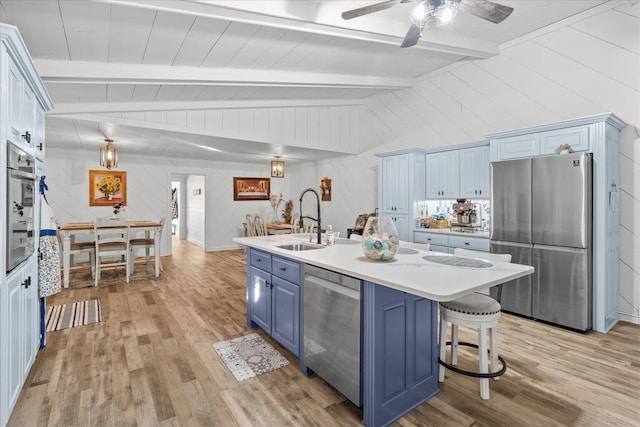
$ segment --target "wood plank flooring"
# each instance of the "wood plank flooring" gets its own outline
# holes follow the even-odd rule
[[[244,251],[240,250],[206,253],[200,247],[174,239],[174,256],[163,258],[164,272],[160,278],[141,278],[146,269],[136,267],[136,274],[130,284],[102,285],[96,288],[75,286],[79,281],[72,278],[72,287],[48,299],[48,305],[100,298],[104,315],[102,323],[48,333],[46,350],[40,351],[10,420],[8,426],[359,426],[362,412],[316,376],[305,377],[299,370],[297,359],[259,329],[258,333],[290,360],[290,366],[238,383],[212,348],[213,343],[251,332],[246,323]],[[499,329],[499,350],[510,366],[500,381],[490,381],[491,400],[480,399],[478,380],[449,372],[439,394],[398,421],[394,426],[640,426],[640,326],[621,322],[609,334],[580,334],[503,313]],[[469,359],[468,368],[474,355],[461,349],[462,359]],[[471,341],[475,335],[461,333],[461,339]]]

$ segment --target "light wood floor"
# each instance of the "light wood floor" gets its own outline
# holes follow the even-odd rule
[[[211,347],[213,343],[251,332],[245,325],[245,278],[244,253],[240,250],[204,254],[201,248],[184,241],[174,240],[174,256],[163,258],[164,272],[159,280],[134,278],[131,283],[71,288],[47,300],[49,305],[99,298],[103,307],[102,323],[48,333],[46,349],[39,352],[8,426],[198,426],[361,426],[361,411],[316,376],[306,377],[299,371],[297,360],[261,331],[257,331],[290,360],[290,366],[238,383]],[[504,314],[499,329],[499,348],[510,367],[500,381],[491,381],[491,400],[482,401],[477,380],[449,372],[439,394],[397,422],[394,426],[640,426],[640,326],[620,322],[609,334],[580,334]],[[144,273],[144,268],[136,268],[136,276]]]

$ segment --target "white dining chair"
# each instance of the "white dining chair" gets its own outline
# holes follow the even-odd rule
[[[130,265],[129,258],[130,254],[129,239],[129,234],[130,226],[128,221],[116,220],[96,220],[94,224],[95,250],[95,286],[98,286],[101,276],[102,270],[120,269],[124,267],[126,274],[126,282],[129,283],[130,277]],[[107,258],[107,262],[103,263],[103,258]]]
[[[430,250],[430,244],[426,243],[419,243],[400,240],[399,241],[399,247],[402,248],[408,248],[421,250],[428,251]]]
[[[480,378],[480,393],[482,398],[486,400],[490,398],[488,378],[498,379],[506,370],[506,363],[498,353],[497,344],[497,327],[500,316],[501,308],[500,303],[488,295],[477,293],[472,293],[450,301],[439,303],[440,315],[440,329],[439,382],[444,382],[446,368],[461,374]],[[478,348],[479,372],[471,372],[456,367],[458,360],[458,345]],[[511,262],[511,254],[495,254],[458,248],[454,248],[454,255],[490,261]],[[476,329],[478,336],[478,344],[458,341],[458,326]],[[446,346],[451,344],[451,364],[446,363]],[[446,341],[448,324],[452,325],[450,342]],[[490,336],[490,352],[487,346],[486,336],[488,332]],[[491,373],[488,366],[488,352],[491,357]],[[503,364],[499,370],[498,361]]]
[[[130,269],[130,274],[134,274],[134,269],[136,254],[136,249],[145,249],[144,263],[149,264],[151,257],[151,250],[153,249],[154,259],[156,255],[155,250],[155,234],[152,236],[146,236],[141,238],[137,237],[133,237],[129,239],[130,252],[130,260],[131,264]],[[161,239],[166,218],[164,217],[159,220],[160,228],[158,239]],[[157,266],[161,272],[163,271],[162,260],[158,258],[159,265]]]
[[[246,231],[246,235],[250,237],[256,235],[256,233],[254,223],[254,216],[251,214],[246,214],[245,218],[246,218],[245,226]]]
[[[75,236],[72,235],[70,244],[69,257],[70,261],[69,272],[64,272],[65,276],[74,270],[83,269],[84,267],[83,263],[76,263],[75,255],[88,254],[90,269],[92,277],[95,277],[95,241],[89,241],[75,242]],[[57,234],[60,250],[63,251],[63,243],[61,234],[58,230]]]
[[[290,222],[291,228],[291,232],[292,234],[296,234],[300,232],[299,221],[299,213],[294,213],[296,214],[292,214]]]
[[[259,236],[264,236],[268,234],[267,231],[266,224],[262,216],[258,215],[254,215],[253,218],[254,230],[256,234],[254,235]]]

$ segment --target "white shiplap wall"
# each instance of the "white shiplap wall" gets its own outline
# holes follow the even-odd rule
[[[417,80],[413,88],[368,98],[358,112],[359,126],[341,131],[343,135],[359,135],[358,154],[349,158],[288,167],[285,179],[272,179],[272,192],[294,200],[297,212],[299,193],[306,187],[318,188],[321,176],[332,178],[332,202],[322,202],[323,225],[330,224],[343,233],[354,224],[357,214],[373,211],[377,203],[378,152],[414,147],[437,147],[483,140],[486,134],[608,112],[612,112],[630,125],[623,130],[620,150],[621,182],[620,318],[640,324],[640,37],[640,4],[627,3],[598,15],[536,33],[503,49],[502,55],[488,59],[464,62]],[[239,234],[245,213],[261,213],[268,217],[271,210],[268,202],[233,202],[232,176],[268,176],[267,163],[264,172],[252,165],[122,156],[120,170],[128,170],[129,198],[126,215],[132,218],[169,216],[171,173],[203,175],[205,179],[205,251],[236,247],[230,239]],[[88,208],[87,191],[88,169],[96,168],[95,153],[47,150],[47,173],[52,203],[61,221],[82,220],[102,215],[101,208]],[[307,142],[319,149],[335,139],[332,131],[327,137],[309,137]],[[296,129],[296,114],[283,115],[283,129]],[[314,214],[315,204],[305,197],[305,213]],[[164,234],[163,253],[169,253],[169,233]],[[137,115],[136,120],[145,120],[144,115]],[[269,117],[281,113],[269,111]]]
[[[539,32],[504,49],[501,55],[489,59],[464,62],[420,79],[412,88],[369,98],[361,110],[360,139],[361,154],[353,159],[335,162],[322,162],[316,166],[320,174],[331,176],[334,199],[345,203],[326,203],[326,211],[344,228],[353,225],[355,213],[372,210],[377,204],[377,160],[374,153],[413,147],[437,147],[483,140],[486,134],[609,112],[613,112],[629,125],[623,130],[620,148],[621,192],[620,303],[620,319],[640,324],[640,3],[625,5],[565,26]]]

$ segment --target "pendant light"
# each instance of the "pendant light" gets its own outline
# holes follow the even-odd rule
[[[112,167],[117,168],[117,163],[118,159],[117,150],[110,144],[114,141],[111,139],[105,139],[106,145],[104,148],[100,148],[100,166],[108,168],[106,169],[111,169]]]
[[[276,159],[271,161],[271,177],[276,178],[283,178],[284,176],[284,161],[280,160],[280,156],[274,156],[275,158]]]

